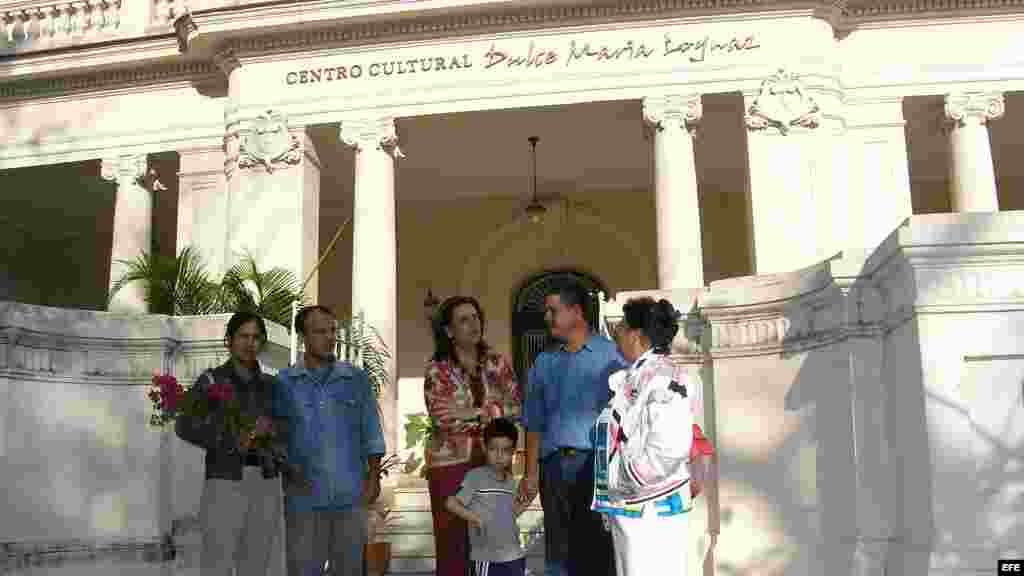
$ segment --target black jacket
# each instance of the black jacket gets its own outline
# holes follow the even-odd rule
[[[205,450],[205,479],[226,479],[240,481],[245,459],[238,449],[238,440],[227,433],[222,412],[213,407],[207,418],[179,417],[175,422],[175,432],[180,438]],[[244,414],[272,417],[273,387],[279,385],[276,378],[259,370],[248,383],[237,372],[232,361],[228,360],[225,364],[204,372],[196,381],[197,391],[203,392],[212,383],[227,382],[231,384]],[[284,422],[275,421],[275,446],[287,447],[287,427]]]

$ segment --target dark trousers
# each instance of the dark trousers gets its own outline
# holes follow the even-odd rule
[[[430,468],[428,482],[434,531],[436,563],[435,572],[436,576],[467,576],[469,568],[469,540],[467,523],[459,517],[449,512],[445,506],[447,498],[455,494],[459,488],[466,473],[471,468],[469,463]]]
[[[558,561],[566,567],[569,576],[615,576],[615,570],[611,533],[605,530],[600,515],[591,510],[594,486],[594,452],[586,451],[568,455],[557,452],[543,459],[540,471],[540,493],[542,506],[544,510],[545,554],[548,561]]]

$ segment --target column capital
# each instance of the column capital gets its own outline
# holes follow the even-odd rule
[[[125,180],[137,182],[141,182],[146,175],[147,171],[147,157],[144,153],[137,155],[123,155],[115,157],[103,158],[101,161],[101,177],[105,180],[119,183]]]
[[[657,130],[664,130],[669,124],[673,124],[692,132],[702,117],[702,102],[700,94],[674,94],[670,95],[647,97],[642,100],[644,119]]]
[[[981,92],[965,92],[967,93],[946,94],[944,109],[946,119],[960,127],[970,120],[982,124],[1002,116],[1006,110],[1003,93]]]
[[[339,139],[342,143],[359,151],[370,149],[377,149],[385,151],[397,158],[405,157],[398,145],[398,138],[395,118],[390,116],[384,116],[377,118],[356,118],[343,120],[339,129]]]

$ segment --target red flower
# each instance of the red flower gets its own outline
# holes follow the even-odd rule
[[[174,376],[155,374],[152,380],[152,389],[148,392],[148,396],[158,410],[165,412],[173,412],[177,406],[178,402],[184,396],[184,390]]]
[[[216,383],[210,386],[208,390],[208,394],[209,398],[226,402],[231,401],[233,394],[233,389],[230,383],[223,382],[225,383]]]
[[[272,435],[272,423],[270,419],[264,416],[261,416],[257,418],[254,431],[254,435]]]

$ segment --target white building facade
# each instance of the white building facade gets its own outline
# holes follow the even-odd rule
[[[601,314],[611,317],[632,293],[662,293],[691,314],[676,353],[705,377],[703,426],[718,446],[718,480],[693,516],[691,574],[994,574],[996,558],[1024,557],[1024,427],[1024,163],[1023,3],[1016,2],[624,2],[351,1],[241,2],[0,2],[0,206],[8,257],[0,298],[18,303],[0,309],[0,385],[10,407],[24,388],[107,386],[139,397],[153,367],[187,376],[215,360],[216,336],[148,314],[139,289],[123,290],[107,307],[106,291],[129,260],[148,250],[167,255],[193,245],[214,273],[222,273],[245,251],[264,267],[283,266],[305,279],[342,222],[352,219],[336,250],[313,276],[308,296],[345,314],[362,312],[391,348],[394,383],[382,397],[390,449],[400,452],[404,416],[422,409],[422,367],[431,349],[424,296],[474,295],[485,305],[488,339],[523,365],[536,318],[530,297],[551,275],[575,274],[611,296]],[[159,540],[198,506],[198,486],[163,472],[146,480],[161,502],[143,510],[124,491],[81,490],[69,505],[56,487],[18,490],[55,510],[31,514],[10,504],[0,541],[22,543],[80,540]],[[5,486],[48,450],[70,455],[66,437],[30,411],[9,409],[0,422],[0,453]],[[391,497],[410,508],[393,536],[392,572],[427,573],[432,552],[421,490],[410,481]],[[202,464],[170,438],[142,431],[90,444],[95,452],[138,451],[155,464],[188,453],[190,471]],[[531,197],[527,136],[539,136],[537,194],[547,212],[532,222],[523,209]],[[125,508],[118,522],[96,520],[111,497]],[[107,406],[127,431],[145,421]],[[72,459],[68,469],[93,478],[91,459]],[[98,354],[114,363],[106,373],[90,363]],[[126,350],[136,350],[139,362],[115,362]],[[200,360],[191,359],[192,341],[205,342]],[[76,529],[57,529],[67,517],[82,521]]]

